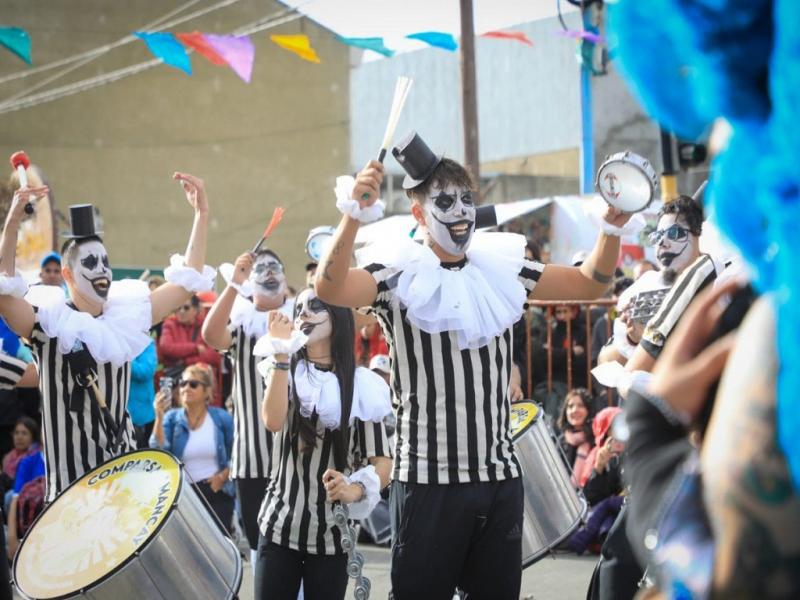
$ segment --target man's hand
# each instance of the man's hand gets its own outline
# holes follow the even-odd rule
[[[675,330],[668,340],[661,355],[654,368],[649,391],[665,400],[675,410],[694,420],[701,413],[710,385],[720,377],[735,340],[733,333],[725,336],[704,348],[724,310],[719,301],[723,296],[732,292],[741,284],[735,280],[731,280],[716,288],[704,290],[687,309]]]
[[[383,164],[375,160],[371,160],[367,164],[357,175],[355,179],[355,184],[352,194],[352,198],[358,201],[362,208],[373,205],[379,197],[381,184],[383,180],[384,170]]]
[[[626,327],[626,333],[629,340],[634,345],[638,344],[641,340],[645,329],[645,324],[635,320],[631,316],[631,311],[633,307],[633,299],[623,309],[620,315],[620,320]]]
[[[175,172],[173,178],[181,183],[188,202],[192,206],[196,213],[206,214],[208,211],[208,202],[203,180],[197,177],[187,173]]]
[[[274,310],[269,312],[268,321],[268,331],[270,336],[277,339],[290,339],[293,327],[292,323],[288,317],[279,311]]]
[[[254,254],[247,252],[237,258],[234,264],[234,272],[232,278],[233,283],[240,285],[248,279],[251,273],[254,263]]]
[[[49,191],[48,186],[41,186],[32,188],[18,189],[15,191],[6,221],[7,224],[17,225],[21,222],[25,215],[25,206],[30,202],[41,197],[46,196]]]
[[[322,481],[325,487],[328,501],[330,502],[339,501],[346,504],[357,502],[362,499],[362,491],[360,486],[355,484],[347,484],[343,474],[333,469],[327,469],[322,477]]]
[[[634,215],[631,213],[626,213],[609,205],[603,217],[605,221],[614,226],[619,227],[623,227],[630,219]]]

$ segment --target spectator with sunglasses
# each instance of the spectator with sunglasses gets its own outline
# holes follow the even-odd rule
[[[179,306],[175,313],[164,321],[158,347],[160,361],[164,366],[165,376],[178,377],[185,367],[198,363],[204,363],[212,367],[215,381],[218,381],[218,376],[220,364],[220,355],[216,350],[205,343],[201,335],[203,323],[203,316],[200,310],[200,301],[197,295],[193,295],[190,300]],[[218,385],[212,402],[216,406],[222,406],[222,400]]]
[[[230,414],[223,409],[209,405],[214,392],[213,373],[211,366],[197,363],[184,370],[178,383],[181,407],[167,410],[172,400],[160,391],[155,400],[156,417],[153,432],[150,438],[150,446],[166,450],[182,461],[196,491],[203,496],[227,530],[231,529],[234,506],[234,486],[228,475],[233,444],[233,420]]]

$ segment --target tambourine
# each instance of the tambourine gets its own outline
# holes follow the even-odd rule
[[[314,228],[310,231],[305,245],[305,249],[308,256],[313,262],[319,263],[336,229],[331,226],[320,226]]]
[[[634,213],[646,209],[653,201],[658,184],[658,178],[656,172],[648,160],[630,151],[625,151],[608,156],[598,171],[595,186],[605,201],[610,205],[626,213]]]

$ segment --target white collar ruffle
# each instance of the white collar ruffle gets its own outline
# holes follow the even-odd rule
[[[523,265],[525,238],[518,234],[490,232],[478,232],[473,235],[466,257],[466,264],[458,270],[444,268],[439,259],[430,248],[405,237],[368,245],[355,253],[359,267],[377,263],[390,268],[399,274],[393,297],[395,303],[407,310],[406,318],[415,326],[431,335],[450,330],[456,332],[460,350],[480,348],[513,325],[522,315],[527,294],[518,277]]]
[[[230,315],[230,329],[233,330],[241,326],[246,335],[259,338],[267,334],[268,328],[268,321],[269,311],[258,311],[251,300],[243,297],[237,293]],[[291,319],[293,318],[294,302],[294,298],[288,298],[278,310]]]
[[[25,299],[37,309],[37,320],[47,337],[58,338],[58,350],[65,354],[73,351],[77,342],[83,342],[95,360],[100,363],[110,362],[117,367],[137,357],[151,342],[149,332],[152,322],[152,312],[149,289],[146,282],[128,279],[112,282],[102,315],[96,317],[69,307],[62,288],[54,286],[33,286]]]
[[[328,429],[332,430],[339,427],[341,419],[341,398],[338,380],[334,372],[318,370],[312,363],[302,360],[297,363],[292,381],[300,403],[299,410],[304,417],[311,417],[315,411],[321,423]],[[349,422],[351,426],[356,419],[366,422],[381,422],[392,410],[389,387],[380,376],[363,367],[358,367],[355,371],[353,398]]]

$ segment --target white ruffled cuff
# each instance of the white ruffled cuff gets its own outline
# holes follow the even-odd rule
[[[358,470],[346,478],[347,483],[359,482],[363,484],[367,494],[358,501],[353,503],[348,506],[350,519],[361,520],[368,517],[380,500],[380,479],[373,465],[368,466]]]
[[[350,176],[341,176],[336,178],[335,194],[337,199],[336,204],[337,209],[343,214],[347,215],[363,223],[370,223],[378,220],[383,217],[385,208],[385,203],[379,199],[372,205],[367,207],[362,207],[357,200],[352,199],[352,192],[355,185],[355,179]]]
[[[230,263],[224,263],[219,266],[218,270],[228,286],[236,290],[243,298],[251,298],[253,295],[252,283],[248,280],[239,285],[233,281],[233,277],[234,265]]]
[[[645,228],[646,222],[641,213],[636,213],[621,227],[613,225],[605,220],[604,216],[608,206],[600,197],[594,199],[584,203],[584,213],[591,223],[606,234],[612,236],[635,236]]]
[[[18,298],[22,298],[27,294],[29,287],[27,283],[19,273],[15,273],[13,277],[4,274],[0,275],[0,295],[6,295]]]
[[[275,338],[268,334],[258,339],[253,349],[253,355],[261,357],[270,357],[276,354],[293,354],[305,345],[308,340],[308,336],[298,330],[292,330],[290,338],[286,339],[280,338]]]
[[[183,255],[175,254],[170,257],[170,265],[164,271],[165,280],[179,286],[192,293],[209,291],[213,289],[216,276],[216,271],[212,266],[204,265],[202,274],[193,268],[185,266],[185,261]]]

